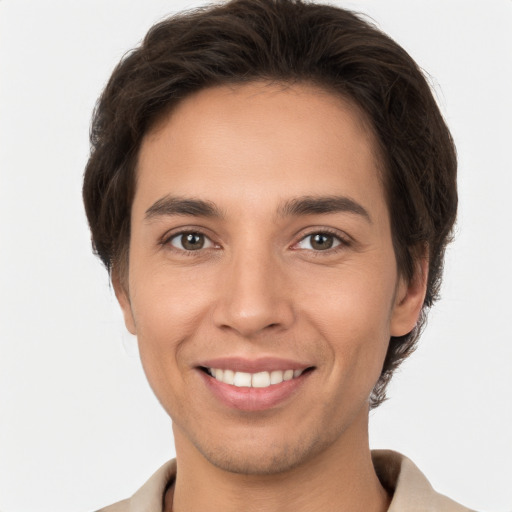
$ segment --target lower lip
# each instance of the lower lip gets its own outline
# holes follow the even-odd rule
[[[309,371],[296,378],[263,388],[243,387],[238,387],[221,382],[212,377],[201,370],[198,370],[206,385],[219,401],[231,408],[246,411],[261,411],[273,408],[292,396],[303,384],[309,376],[311,372]]]

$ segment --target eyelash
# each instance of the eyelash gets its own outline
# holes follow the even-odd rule
[[[345,236],[343,236],[337,231],[326,228],[315,230],[303,235],[300,239],[290,247],[294,250],[306,250],[315,256],[330,255],[335,254],[351,245],[351,241]],[[182,229],[181,231],[170,234],[165,234],[161,241],[160,245],[168,247],[175,251],[187,256],[196,256],[205,250],[220,247],[212,241],[211,238],[200,229]],[[172,240],[185,235],[198,235],[202,236],[212,244],[212,247],[202,248],[195,250],[188,250],[175,247],[171,244]],[[293,249],[295,247],[306,239],[317,235],[324,235],[335,238],[339,245],[324,250],[304,249]]]
[[[313,230],[306,234],[301,237],[292,247],[294,247],[308,238],[317,235],[323,235],[333,237],[339,244],[335,246],[324,250],[300,249],[294,249],[297,250],[307,250],[315,257],[319,257],[323,256],[336,254],[350,246],[351,242],[348,236],[343,236],[338,231],[327,228],[320,228],[322,229]]]
[[[194,229],[183,229],[179,231],[164,235],[160,243],[161,246],[167,247],[174,251],[178,252],[181,255],[189,256],[194,257],[201,253],[204,253],[204,250],[213,249],[217,248],[219,244],[215,244],[208,235],[201,230],[192,228]],[[193,250],[182,249],[175,247],[171,244],[172,240],[183,236],[186,235],[197,235],[202,236],[213,246],[209,247]]]

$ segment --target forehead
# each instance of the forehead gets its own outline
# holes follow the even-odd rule
[[[366,117],[356,106],[344,98],[314,86],[302,84],[291,85],[259,83],[231,86],[221,86],[203,90],[184,99],[146,135],[142,144],[137,167],[137,188],[133,209],[146,206],[166,194],[192,196],[220,202],[227,207],[243,203],[247,208],[260,202],[282,201],[297,196],[334,195],[378,196],[383,203],[383,192],[377,147]]]

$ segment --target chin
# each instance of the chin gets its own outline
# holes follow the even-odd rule
[[[310,461],[331,445],[332,440],[328,439],[312,438],[306,439],[302,436],[297,439],[288,439],[284,441],[247,439],[234,445],[219,444],[206,446],[196,446],[206,460],[215,467],[227,472],[244,475],[274,475],[289,472]]]
[[[204,453],[205,458],[214,466],[224,471],[237,474],[246,475],[273,475],[288,472],[301,465],[302,457],[297,453],[290,453],[285,450],[279,449],[269,453],[261,453],[261,450],[258,454],[250,453],[232,453],[232,451],[217,452],[212,454]]]

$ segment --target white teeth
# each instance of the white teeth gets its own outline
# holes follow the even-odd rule
[[[286,370],[283,374],[283,380],[288,381],[286,380],[291,380],[294,376],[294,371],[292,370]]]
[[[250,373],[240,372],[236,372],[234,376],[234,380],[233,382],[234,386],[241,387],[251,387],[251,377],[252,377]]]
[[[270,384],[277,384],[283,381],[284,380],[283,375],[283,371],[278,371],[272,371],[270,374]]]
[[[258,388],[262,388],[270,386],[271,382],[270,375],[268,372],[260,372],[252,375],[252,387]]]
[[[304,370],[277,370],[269,372],[265,371],[252,374],[245,372],[237,372],[228,369],[222,370],[223,369],[208,368],[209,374],[217,380],[227,384],[233,385],[237,387],[244,387],[265,388],[300,376]]]
[[[234,384],[234,380],[235,372],[231,370],[227,369],[225,371],[224,369],[222,381],[227,384],[233,385]]]

